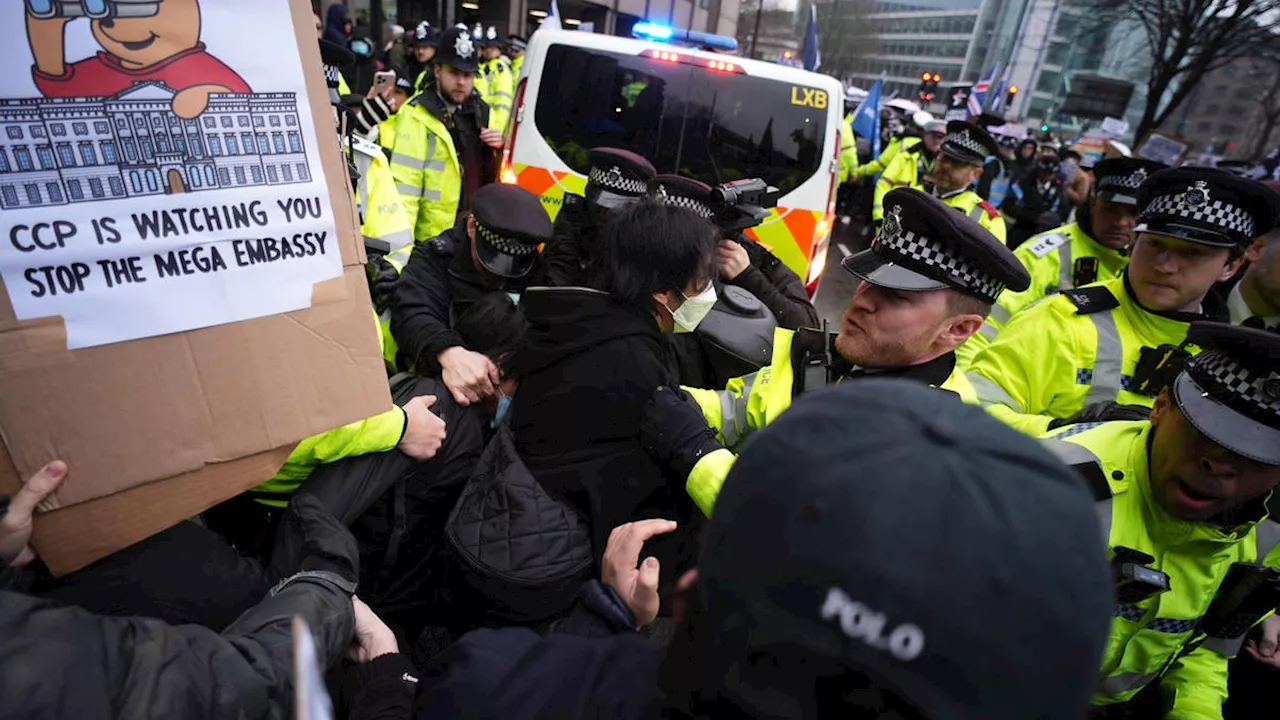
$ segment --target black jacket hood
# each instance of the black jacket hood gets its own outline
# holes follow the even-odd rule
[[[520,306],[531,326],[526,344],[515,354],[508,371],[517,377],[541,370],[567,358],[615,339],[628,336],[647,336],[657,343],[661,341],[661,332],[656,322],[616,302],[606,292],[580,287],[531,287],[521,295]]]

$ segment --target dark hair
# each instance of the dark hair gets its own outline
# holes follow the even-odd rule
[[[618,302],[646,315],[651,312],[653,292],[682,291],[691,281],[711,277],[718,233],[709,222],[690,210],[646,200],[617,210],[601,227],[598,237],[599,249],[590,274],[592,287],[607,292]]]
[[[475,302],[458,317],[455,329],[462,338],[468,349],[486,355],[502,369],[502,360],[524,345],[530,325],[517,304],[504,292],[492,292],[486,294]]]

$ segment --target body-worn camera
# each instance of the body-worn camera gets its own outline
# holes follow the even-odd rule
[[[1141,348],[1138,362],[1133,375],[1132,391],[1141,394],[1153,397],[1157,395],[1165,388],[1171,385],[1184,368],[1191,355],[1184,347],[1164,344],[1154,348],[1150,347]]]
[[[1112,564],[1117,600],[1121,604],[1135,604],[1153,596],[1170,590],[1169,576],[1165,573],[1148,566],[1155,561],[1153,556],[1131,548],[1120,546],[1115,548]]]
[[[712,189],[711,204],[715,213],[714,220],[719,227],[726,231],[741,231],[760,224],[768,215],[768,209],[776,207],[780,194],[778,188],[770,186],[761,178],[749,178],[721,184]]]
[[[152,17],[159,12],[159,0],[27,0],[28,13],[34,17],[43,19],[50,18],[68,18],[87,17],[95,19]]]

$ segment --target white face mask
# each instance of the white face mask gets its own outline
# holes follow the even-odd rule
[[[664,303],[663,305],[672,315],[675,326],[674,332],[678,334],[693,332],[701,322],[709,313],[716,303],[718,298],[713,283],[709,282],[704,290],[693,297],[684,296],[686,301],[673,312]]]

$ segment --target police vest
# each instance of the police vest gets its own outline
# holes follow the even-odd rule
[[[390,168],[405,211],[412,226],[414,239],[431,239],[455,224],[462,188],[462,171],[452,136],[445,124],[421,105],[423,95],[419,95],[399,109],[395,116],[395,137],[383,142],[391,151]],[[426,92],[435,92],[429,87]]]
[[[1168,575],[1169,589],[1141,600],[1117,603],[1093,704],[1101,705],[1125,702],[1159,678],[1173,717],[1222,717],[1221,706],[1227,695],[1227,660],[1238,652],[1248,627],[1210,627],[1201,623],[1232,563],[1259,563],[1279,568],[1280,524],[1266,517],[1262,499],[1250,505],[1244,513],[1254,518],[1226,530],[1213,523],[1184,521],[1169,514],[1153,499],[1148,464],[1149,421],[1093,423],[1069,426],[1043,441],[1061,460],[1077,469],[1095,491],[1102,536],[1113,556],[1120,547],[1154,557],[1149,566]]]

